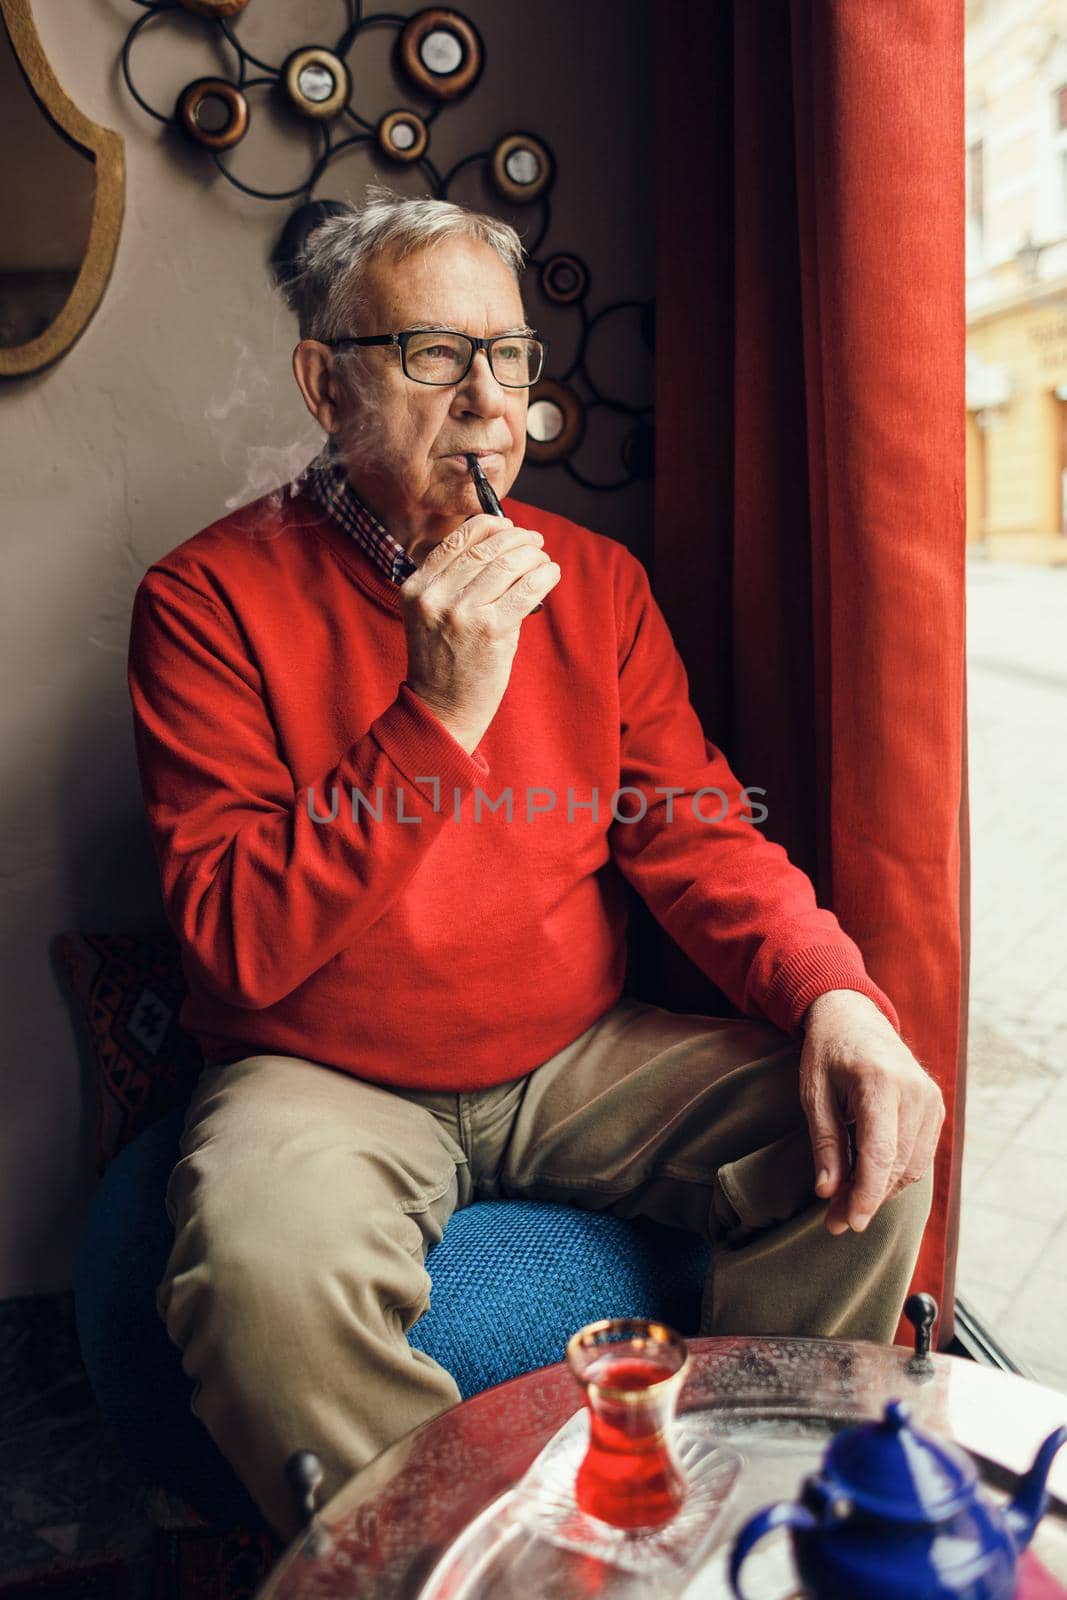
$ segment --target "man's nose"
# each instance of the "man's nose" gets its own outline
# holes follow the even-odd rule
[[[481,416],[493,416],[502,414],[505,404],[505,392],[492,373],[487,350],[477,350],[468,373],[457,388],[457,401],[464,411],[472,411]]]

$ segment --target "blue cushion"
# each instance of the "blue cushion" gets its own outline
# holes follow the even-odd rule
[[[569,1333],[599,1316],[658,1316],[685,1333],[695,1333],[710,1248],[699,1239],[649,1223],[536,1202],[480,1202],[457,1213],[426,1260],[433,1284],[431,1307],[409,1333],[409,1341],[452,1371],[464,1396],[562,1357]],[[91,1204],[80,1243],[75,1276],[75,1308],[83,1358],[99,1406],[132,1463],[143,1475],[184,1499],[216,1525],[262,1524],[256,1507],[190,1407],[193,1387],[155,1309],[155,1290],[164,1272],[174,1232],[165,1211],[166,1180],[177,1158],[185,1111],[178,1109],[142,1133],[110,1165]]]
[[[702,1289],[711,1253],[702,1239],[642,1219],[629,1221],[610,1214],[530,1201],[488,1201],[456,1212],[449,1223],[442,1241],[427,1254],[432,1283],[431,1307],[409,1332],[409,1343],[431,1355],[453,1374],[464,1398],[506,1379],[563,1359],[568,1338],[578,1327],[604,1316],[658,1317],[685,1334],[697,1333]]]

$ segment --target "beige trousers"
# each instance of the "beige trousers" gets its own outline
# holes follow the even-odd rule
[[[326,1497],[386,1446],[459,1399],[452,1376],[404,1338],[427,1305],[431,1286],[423,1261],[456,1207],[491,1197],[542,1199],[648,1218],[703,1234],[716,1247],[703,1302],[702,1333],[837,1336],[891,1342],[931,1203],[930,1177],[880,1208],[863,1234],[828,1235],[797,1089],[798,1051],[773,1026],[686,1015],[625,999],[562,1051],[520,1081],[468,1094],[389,1091],[299,1058],[263,1055],[201,1073],[166,1200],[176,1239],[158,1295],[158,1309],[196,1384],[193,1407],[271,1524],[286,1538],[296,1530],[282,1471],[294,1450],[311,1447],[324,1460]]]

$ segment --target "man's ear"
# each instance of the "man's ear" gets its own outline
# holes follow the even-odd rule
[[[326,432],[334,433],[339,429],[341,397],[338,377],[333,367],[332,354],[327,345],[316,340],[306,339],[299,342],[293,353],[293,371],[307,409]]]

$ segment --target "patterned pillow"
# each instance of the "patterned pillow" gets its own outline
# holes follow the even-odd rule
[[[168,932],[153,935],[61,933],[54,944],[87,1034],[97,1091],[97,1151],[99,1171],[103,1171],[114,1156],[142,1130],[187,1099],[204,1062],[198,1046],[178,1023],[178,1013],[187,991],[178,944]]]

